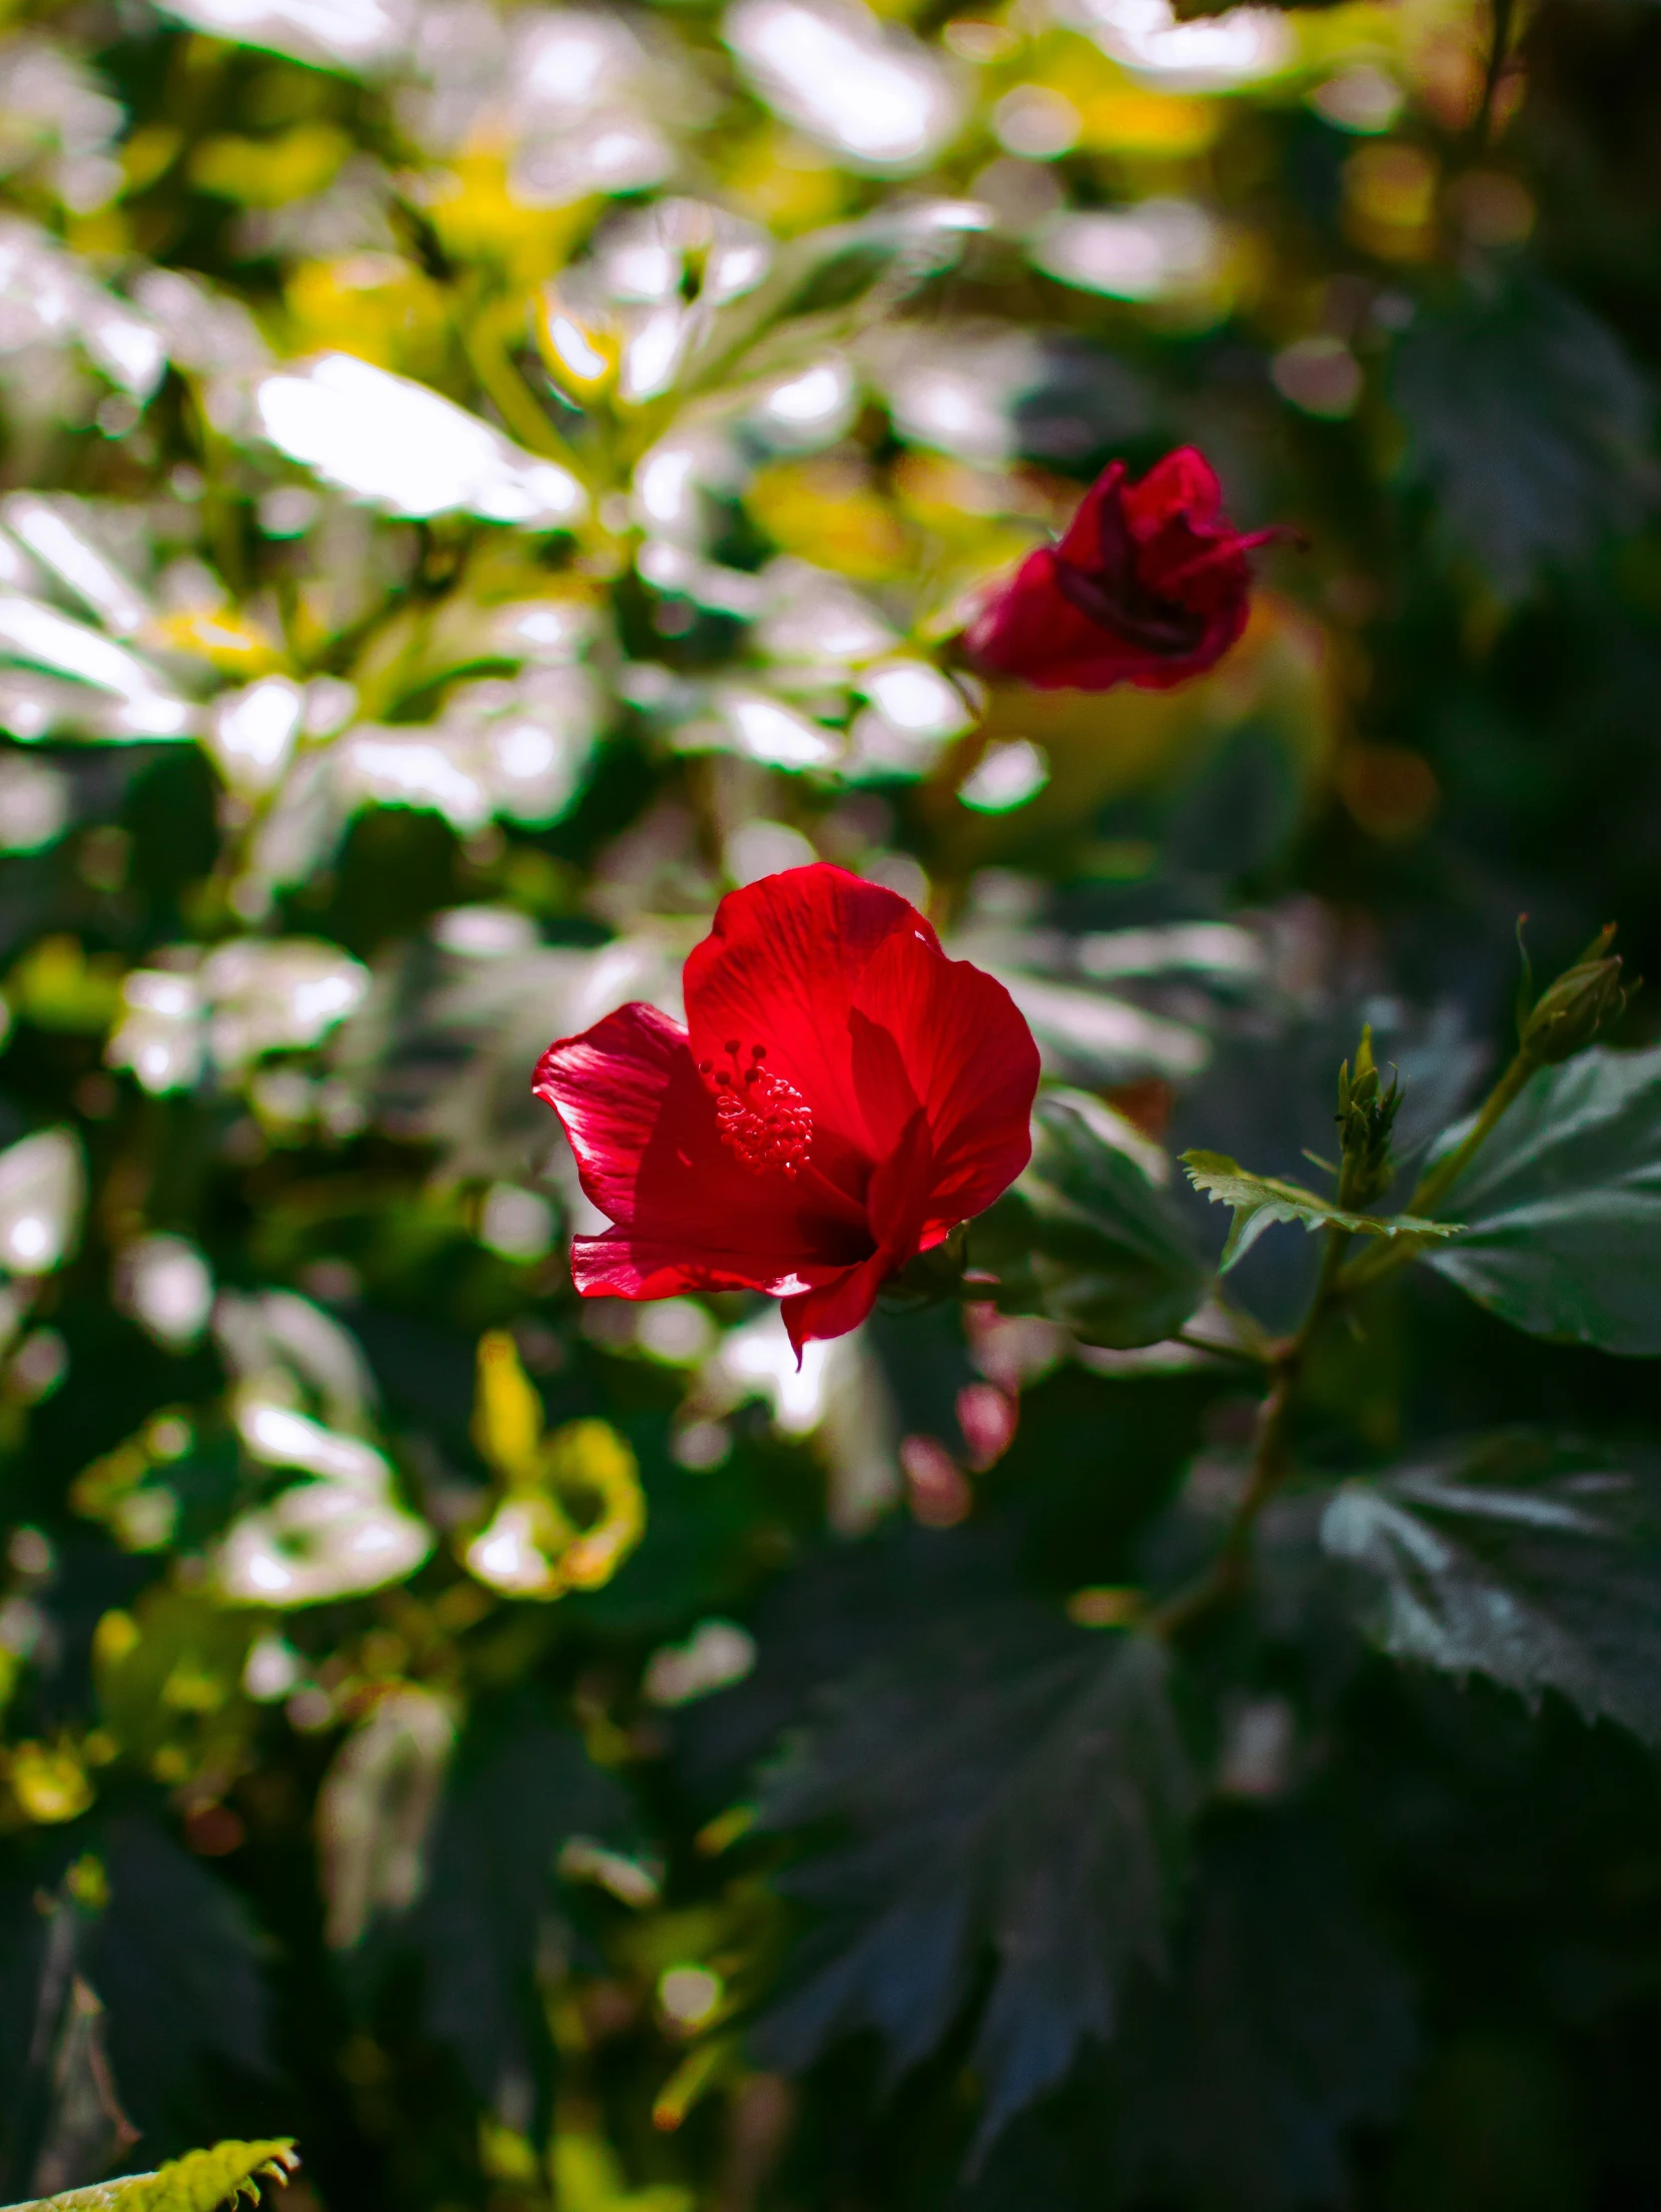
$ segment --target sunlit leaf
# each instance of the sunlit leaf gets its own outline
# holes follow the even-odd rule
[[[300,2165],[290,2138],[250,2142],[227,2141],[205,2150],[190,2152],[155,2171],[61,2192],[19,2208],[15,2212],[214,2212],[225,2203],[236,2204],[244,2196],[257,2203],[262,2180],[283,2183]]]

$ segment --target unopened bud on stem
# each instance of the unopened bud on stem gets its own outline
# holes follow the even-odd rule
[[[1536,1065],[1547,1066],[1563,1063],[1590,1046],[1598,1035],[1620,1018],[1636,985],[1622,985],[1622,960],[1609,952],[1615,936],[1615,925],[1607,925],[1576,963],[1550,984],[1519,1024],[1521,1052]]]
[[[1338,1202],[1347,1207],[1367,1207],[1388,1187],[1393,1171],[1389,1158],[1391,1134],[1400,1104],[1399,1084],[1394,1077],[1385,1091],[1372,1054],[1370,1028],[1364,1028],[1352,1070],[1347,1060],[1339,1070],[1337,1122],[1341,1149]]]

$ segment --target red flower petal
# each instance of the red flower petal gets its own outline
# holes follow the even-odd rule
[[[558,1042],[541,1058],[533,1091],[556,1110],[573,1145],[583,1190],[614,1222],[612,1230],[573,1241],[573,1276],[580,1291],[649,1299],[689,1289],[752,1288],[780,1296],[834,1278],[872,1249],[861,1210],[845,1203],[834,1210],[798,1191],[781,1173],[760,1179],[743,1165],[719,1134],[714,1100],[699,1078],[683,1030],[652,1007],[635,1004],[605,1018],[582,1037]]]
[[[891,1266],[888,1255],[880,1250],[858,1266],[846,1270],[831,1283],[781,1299],[780,1311],[799,1366],[804,1345],[810,1340],[833,1338],[848,1333],[868,1317]]]
[[[1146,546],[1174,523],[1196,534],[1231,536],[1235,534],[1223,516],[1223,486],[1213,466],[1195,447],[1181,447],[1164,456],[1141,480],[1124,485],[1123,503],[1134,536]]]
[[[1065,599],[1055,581],[1056,548],[1043,547],[1029,555],[1015,574],[989,602],[966,633],[965,643],[970,659],[990,673],[1012,675],[1039,689],[1107,690],[1122,681],[1146,681],[1156,659],[1147,650],[1105,629]]]
[[[969,656],[990,673],[1014,676],[1037,687],[1103,690],[1125,680],[1146,688],[1169,688],[1211,668],[1237,640],[1246,624],[1250,585],[1246,551],[1278,532],[1237,533],[1222,512],[1222,486],[1210,463],[1195,448],[1183,447],[1167,455],[1137,483],[1128,482],[1122,462],[1111,465],[1083,498],[1058,546],[1031,553],[1011,579],[990,595],[964,638]]]
[[[1002,985],[969,963],[949,961],[932,934],[896,933],[883,944],[860,980],[855,1014],[891,1039],[910,1091],[921,1103],[928,1122],[930,1150],[926,1204],[922,1210],[923,1248],[939,1240],[958,1222],[986,1208],[1025,1167],[1030,1156],[1030,1114],[1040,1073],[1039,1055],[1028,1025]]]
[[[761,881],[723,900],[710,937],[687,958],[685,978],[691,1037],[650,1007],[630,1006],[546,1053],[534,1088],[559,1112],[576,1154],[583,1188],[615,1226],[573,1243],[572,1272],[579,1291],[642,1298],[690,1289],[754,1288],[781,1297],[793,1342],[843,1333],[865,1317],[883,1280],[993,1200],[1026,1163],[1039,1060],[1029,1029],[1002,986],[967,963],[949,961],[929,924],[896,894],[818,864]]]
[[[939,948],[929,924],[899,895],[824,863],[782,872],[727,895],[717,909],[710,934],[687,958],[684,981],[690,1043],[696,1062],[714,1077],[726,1070],[730,1047],[742,1066],[759,1046],[765,1068],[783,1078],[807,1101],[813,1115],[812,1159],[817,1172],[861,1198],[869,1163],[892,1148],[918,1101],[900,1095],[874,1065],[854,1066],[860,1048],[849,1022],[860,978],[879,948],[893,935],[919,932]]]

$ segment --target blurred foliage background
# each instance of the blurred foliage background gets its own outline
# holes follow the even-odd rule
[[[1118,1106],[1145,1145],[1217,1144],[1281,1174],[1330,1141],[1331,1076],[1365,1018],[1428,1135],[1503,1049],[1521,911],[1544,973],[1613,918],[1637,967],[1661,975],[1661,566],[1653,376],[1661,343],[1661,8],[1638,0],[1365,0],[1175,18],[1165,0],[516,6],[461,0],[69,0],[0,7],[0,2196],[38,2195],[229,2134],[300,2137],[294,2204],[591,2212],[1124,2207],[1611,2212],[1661,2197],[1661,1789],[1647,1754],[1563,1705],[1388,1667],[1318,1609],[1220,1635],[1185,1693],[1206,1807],[1164,1973],[1150,1902],[1101,1889],[1078,1836],[1112,1815],[1112,1778],[1044,1755],[1119,1589],[1188,1557],[1242,1455],[1252,1410],[1225,1361],[1083,1347],[1055,1322],[898,1310],[793,1365],[772,1307],[735,1298],[578,1307],[561,1250],[592,1219],[528,1074],[540,1049],[631,997],[676,1009],[680,963],[725,888],[822,856],[901,890],[1017,995],[1054,1078]],[[1242,527],[1282,521],[1245,640],[1212,676],[1171,694],[987,692],[951,651],[976,589],[1061,523],[1096,470],[1190,441],[1217,462]],[[1399,1289],[1311,1374],[1307,1447],[1343,1472],[1485,1425],[1533,1421],[1654,1450],[1654,1368],[1517,1337],[1432,1279]],[[1242,1269],[1270,1316],[1306,1287],[1307,1240],[1287,1235]],[[965,1924],[1019,1937],[1038,1885],[1051,1947],[997,1982]],[[1117,2009],[1091,1981],[1096,1946],[1141,1963]],[[800,1837],[838,1816],[864,1843],[814,1858]],[[820,1768],[776,1763],[813,1718]]]

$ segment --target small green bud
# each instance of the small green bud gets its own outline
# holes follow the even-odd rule
[[[1386,1189],[1394,1172],[1388,1157],[1393,1126],[1402,1100],[1395,1077],[1385,1091],[1373,1056],[1370,1029],[1363,1030],[1352,1070],[1347,1060],[1339,1070],[1337,1122],[1340,1135],[1339,1204],[1364,1209]]]
[[[1610,953],[1616,925],[1607,925],[1577,961],[1551,984],[1519,1023],[1521,1051],[1540,1066],[1559,1065],[1589,1047],[1600,1032],[1620,1018],[1636,985],[1622,985],[1622,959]]]

